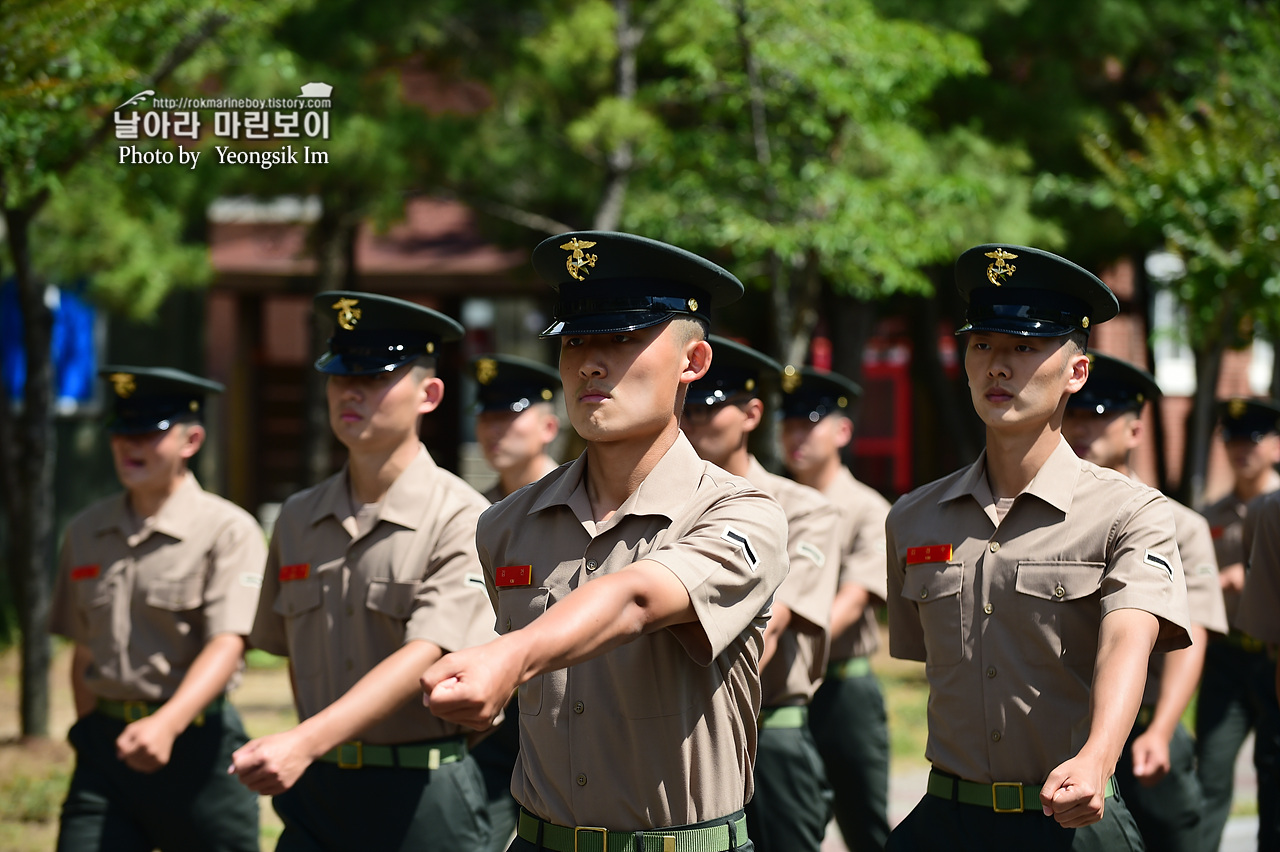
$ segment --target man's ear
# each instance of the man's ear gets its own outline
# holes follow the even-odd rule
[[[692,340],[685,344],[684,353],[684,368],[681,373],[680,380],[682,384],[689,384],[702,378],[708,372],[712,359],[712,346],[705,340]]]
[[[1127,427],[1126,447],[1130,450],[1134,449],[1141,444],[1144,427],[1140,414],[1134,414],[1131,417]]]
[[[754,431],[762,421],[764,413],[764,406],[763,401],[758,398],[753,398],[747,402],[743,409],[746,416],[743,425],[744,431],[749,432]]]
[[[420,388],[422,394],[418,410],[418,414],[425,414],[435,410],[442,402],[444,395],[444,381],[438,377],[432,375],[422,378]]]
[[[1073,394],[1081,390],[1086,384],[1089,374],[1089,360],[1087,355],[1081,352],[1076,352],[1068,358],[1068,367],[1070,374],[1068,381],[1067,391]]]
[[[834,426],[835,432],[836,446],[842,449],[846,447],[851,443],[853,436],[853,425],[852,421],[849,417],[842,415],[835,415],[838,419]]]
[[[204,443],[207,433],[202,424],[192,423],[185,427],[185,432],[179,452],[181,458],[185,460],[192,458],[197,453]]]

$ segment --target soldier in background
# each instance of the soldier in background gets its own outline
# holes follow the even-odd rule
[[[840,513],[839,586],[832,608],[830,658],[824,680],[811,702],[809,724],[826,769],[826,775],[834,797],[834,816],[850,852],[876,852],[884,848],[889,832],[887,808],[889,763],[887,720],[883,693],[869,662],[880,641],[874,608],[884,603],[886,592],[884,524],[890,504],[876,491],[855,479],[840,457],[853,438],[852,406],[862,392],[857,384],[839,374],[787,367],[784,376],[782,441],[785,465],[796,481],[819,490]]]
[[[561,385],[557,369],[515,356],[490,355],[475,359],[470,366],[478,387],[476,437],[487,462],[499,475],[499,480],[483,495],[493,504],[554,470],[558,466],[547,450],[558,434],[560,423],[554,407],[555,390]],[[513,696],[506,708],[504,720],[471,750],[484,776],[489,805],[491,833],[486,852],[504,852],[515,829],[519,807],[511,792],[512,777],[519,750],[518,700]]]
[[[560,379],[556,369],[537,362],[512,356],[488,355],[474,360],[470,366],[477,385],[478,416],[476,422],[476,437],[486,461],[499,475],[499,481],[483,495],[492,503],[497,502],[520,488],[537,480],[558,466],[547,450],[559,434],[560,422],[554,406],[555,389],[559,387]]]
[[[1226,634],[1228,627],[1209,524],[1196,511],[1170,500],[1187,589],[1193,643],[1190,647],[1151,656],[1141,708],[1115,772],[1120,790],[1148,849],[1166,852],[1201,852],[1204,797],[1196,774],[1194,741],[1180,721],[1198,686],[1210,633]],[[1068,399],[1062,433],[1079,457],[1136,479],[1130,464],[1131,451],[1142,443],[1142,407],[1162,395],[1154,377],[1132,365],[1105,355],[1090,355],[1090,374],[1086,386]]]
[[[74,518],[66,529],[51,610],[50,630],[75,642],[71,676],[78,720],[68,734],[76,753],[76,765],[61,815],[58,852],[98,850],[221,850],[247,852],[258,849],[258,798],[224,773],[232,752],[247,741],[241,720],[225,695],[239,680],[245,643],[256,611],[265,557],[264,535],[250,514],[230,502],[201,489],[188,466],[207,436],[202,420],[207,395],[223,391],[220,384],[172,368],[108,367],[101,374],[110,380],[113,413],[107,427],[116,474],[125,492],[94,504]]]
[[[1280,408],[1273,401],[1235,398],[1219,403],[1221,433],[1234,477],[1233,491],[1202,510],[1213,535],[1228,618],[1232,630],[1225,636],[1211,638],[1206,654],[1196,717],[1196,740],[1199,776],[1205,797],[1204,848],[1217,849],[1232,806],[1236,758],[1251,729],[1258,732],[1254,753],[1260,814],[1280,819],[1280,744],[1268,729],[1274,724],[1271,701],[1274,664],[1261,642],[1238,629],[1235,620],[1245,579],[1246,543],[1243,536],[1247,517],[1255,500],[1280,488],[1276,464],[1280,462]]]
[[[781,366],[760,353],[732,341],[712,335],[713,364],[704,377],[689,386],[681,426],[700,457],[748,481],[777,500],[787,514],[789,574],[775,595],[761,657],[762,704],[755,771],[755,794],[746,807],[749,834],[759,852],[819,852],[829,817],[829,804],[821,759],[808,727],[808,706],[826,668],[829,640],[828,627],[840,566],[839,536],[841,529],[839,513],[818,491],[767,471],[748,450],[748,438],[765,416],[762,392],[781,378]]]
[[[429,714],[417,696],[417,675],[445,653],[491,639],[493,619],[475,549],[475,521],[488,503],[461,479],[437,467],[419,437],[420,419],[440,405],[445,386],[435,373],[439,345],[460,338],[463,329],[451,318],[413,303],[368,293],[335,291],[316,296],[316,315],[337,325],[315,368],[326,374],[330,427],[349,453],[342,471],[290,498],[282,507],[271,541],[262,596],[251,636],[252,645],[288,658],[300,724],[290,730],[256,739],[234,753],[232,768],[249,789],[271,796],[285,827],[276,850],[479,850],[489,833],[483,778],[467,747],[467,730]]]

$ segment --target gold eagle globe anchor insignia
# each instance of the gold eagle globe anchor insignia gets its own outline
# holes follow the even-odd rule
[[[128,398],[136,391],[136,383],[134,375],[129,373],[122,373],[118,372],[110,375],[108,379],[112,382],[114,391],[119,398]]]
[[[341,298],[330,307],[337,311],[337,322],[340,327],[349,331],[354,329],[362,314],[362,310],[355,307],[359,300],[347,298]]]
[[[584,253],[584,250],[595,246],[597,242],[579,240],[575,236],[567,243],[560,246],[560,248],[572,252],[566,260],[566,268],[571,277],[578,281],[583,281],[595,265],[598,259],[597,255]]]
[[[988,265],[986,272],[987,278],[994,286],[999,287],[1016,271],[1016,266],[1007,263],[1007,260],[1015,259],[1019,256],[1002,248],[998,248],[994,251],[985,253],[986,257],[993,258],[995,262]]]

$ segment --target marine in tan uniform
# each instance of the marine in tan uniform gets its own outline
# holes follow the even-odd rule
[[[1087,330],[1118,313],[1116,298],[1098,278],[1071,262],[1035,248],[986,244],[967,250],[956,262],[956,282],[967,303],[965,369],[975,410],[986,425],[987,448],[973,465],[910,493],[896,503],[886,520],[890,653],[925,662],[930,689],[926,756],[933,765],[924,799],[892,833],[888,848],[906,850],[1142,849],[1133,818],[1114,794],[1113,771],[1138,714],[1149,654],[1188,646],[1186,590],[1168,503],[1156,490],[1077,458],[1060,433],[1068,396],[1084,388],[1088,377]]]
[[[1236,398],[1219,403],[1219,424],[1234,479],[1233,491],[1201,510],[1211,526],[1231,631],[1226,636],[1212,637],[1206,655],[1196,715],[1196,739],[1199,775],[1206,800],[1204,839],[1205,849],[1218,849],[1233,800],[1236,758],[1251,730],[1255,733],[1254,760],[1257,777],[1260,834],[1271,837],[1271,845],[1280,847],[1280,710],[1273,699],[1271,686],[1276,666],[1261,643],[1238,628],[1236,616],[1245,579],[1245,561],[1249,550],[1243,535],[1251,506],[1262,496],[1280,490],[1280,474],[1275,469],[1280,460],[1280,408],[1273,401]]]
[[[713,358],[704,330],[710,308],[740,298],[742,285],[725,270],[681,249],[633,235],[610,232],[576,232],[546,240],[533,251],[534,268],[560,290],[553,324],[543,334],[561,338],[560,370],[570,422],[588,446],[580,458],[494,506],[482,516],[476,538],[503,636],[486,646],[449,655],[423,674],[423,690],[434,713],[481,729],[486,726],[519,686],[521,745],[512,791],[522,806],[514,850],[660,849],[750,850],[742,808],[751,795],[761,689],[758,668],[769,604],[787,569],[785,515],[774,500],[744,481],[700,460],[677,426],[687,386],[704,375]]]
[[[488,355],[472,361],[471,369],[478,386],[478,411],[476,425],[476,437],[486,461],[499,475],[499,481],[483,495],[492,503],[498,501],[555,469],[558,465],[547,450],[559,433],[560,421],[555,409],[554,397],[560,382],[558,371],[552,367],[515,356]]]
[[[841,529],[836,508],[815,490],[767,471],[749,450],[748,439],[766,415],[762,394],[779,384],[782,368],[777,362],[739,343],[712,335],[713,364],[704,377],[689,387],[681,427],[698,453],[704,459],[748,481],[776,499],[786,512],[790,572],[775,596],[761,660],[762,706],[755,769],[755,793],[746,808],[749,835],[759,852],[819,852],[830,814],[821,758],[808,727],[808,705],[825,671],[829,641],[828,626],[840,568],[838,535]]]
[[[232,752],[247,740],[240,718],[225,696],[238,680],[245,643],[256,610],[265,556],[263,531],[246,511],[202,489],[187,467],[207,436],[201,422],[206,396],[224,390],[220,384],[172,368],[106,367],[113,413],[107,427],[117,476],[125,492],[94,504],[74,518],[66,528],[51,611],[50,631],[73,640],[72,685],[78,719],[68,734],[76,753],[76,765],[62,813],[57,848],[62,852],[89,850],[258,850],[258,798],[224,774]]]
[[[1267,643],[1273,656],[1280,643],[1280,492],[1274,492],[1256,501],[1250,516],[1254,533],[1250,538],[1249,570],[1237,617],[1241,630],[1258,640]],[[1280,667],[1275,680],[1276,693],[1280,698]]]
[[[300,724],[290,730],[253,740],[235,753],[233,769],[251,790],[272,796],[284,826],[278,850],[479,850],[489,831],[481,772],[467,751],[466,730],[429,714],[417,695],[417,675],[445,653],[491,639],[493,619],[474,545],[475,523],[487,502],[459,478],[437,467],[418,437],[420,418],[439,406],[445,387],[434,371],[439,345],[462,336],[462,328],[449,317],[406,301],[367,293],[338,291],[318,294],[315,313],[337,325],[316,368],[326,374],[330,427],[348,451],[348,461],[339,473],[285,501],[271,540],[263,591],[251,638],[252,645],[288,658]]]
[[[1227,622],[1211,535],[1206,520],[1193,510],[1170,500],[1187,589],[1193,643],[1190,647],[1151,656],[1141,709],[1117,768],[1116,779],[1148,849],[1172,852],[1200,852],[1204,801],[1195,767],[1194,742],[1180,721],[1198,686],[1210,633],[1226,634]],[[1136,479],[1128,458],[1142,440],[1142,410],[1147,401],[1157,401],[1162,394],[1154,378],[1140,368],[1101,354],[1090,356],[1090,375],[1085,387],[1069,398],[1062,433],[1079,457]]]
[[[855,479],[840,456],[853,439],[853,407],[862,390],[857,384],[840,374],[787,366],[784,375],[782,442],[786,467],[797,481],[817,489],[835,505],[840,514],[839,589],[832,607],[830,659],[824,680],[810,704],[810,727],[822,757],[833,798],[834,814],[846,846],[853,852],[880,852],[889,836],[888,812],[889,744],[885,700],[878,680],[871,668],[870,657],[880,645],[875,610],[884,603],[886,594],[884,524],[890,505],[876,490]]]
[[[478,386],[476,436],[487,463],[499,474],[499,480],[483,495],[491,502],[497,502],[554,470],[558,466],[547,450],[558,434],[560,422],[554,406],[555,392],[561,386],[558,369],[515,356],[489,355],[472,360],[471,370]],[[514,695],[507,705],[503,721],[472,749],[484,777],[488,798],[491,833],[485,851],[501,852],[507,848],[517,825],[518,805],[509,791],[519,748],[518,702]]]

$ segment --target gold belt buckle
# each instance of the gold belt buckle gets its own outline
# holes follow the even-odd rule
[[[1024,812],[1024,798],[1023,785],[1018,782],[994,782],[992,785],[992,804],[993,812],[998,813],[1020,813]],[[1018,803],[1017,807],[1009,808],[1001,808],[998,803],[998,789],[1002,787],[1016,788],[1017,792]]]
[[[126,722],[129,723],[137,721],[150,715],[149,709],[146,702],[142,701],[124,701],[122,704],[122,713]]]
[[[585,834],[590,835],[598,833],[601,838],[601,852],[607,852],[608,848],[607,841],[608,829],[601,827],[593,827],[579,826],[574,828],[574,848],[575,852],[579,852],[583,849],[580,845],[580,835]]]
[[[338,745],[337,764],[340,769],[358,769],[363,767],[362,741],[354,741]],[[344,761],[344,750],[350,747],[355,749],[355,758],[354,762],[350,762]]]

